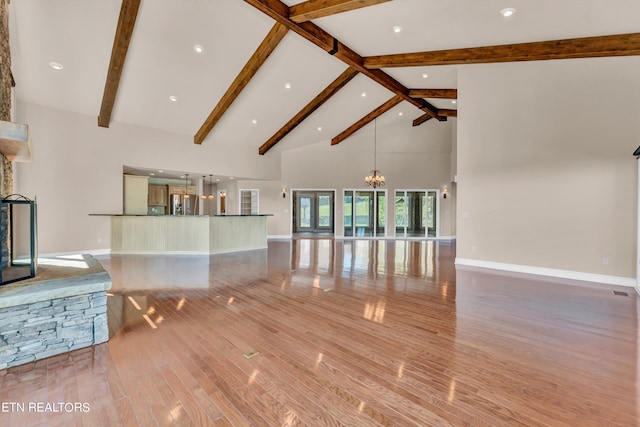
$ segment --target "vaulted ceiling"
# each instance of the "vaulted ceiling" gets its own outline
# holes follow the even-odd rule
[[[453,98],[464,95],[456,93],[458,69],[480,63],[565,57],[594,57],[640,54],[640,28],[640,2],[633,0],[385,0],[314,0],[308,1],[244,0],[17,0],[9,5],[13,69],[18,100],[98,117],[101,127],[119,121],[192,136],[197,144],[244,144],[263,154],[322,141],[340,143],[379,115],[379,125],[396,124],[434,126],[456,114]],[[499,11],[510,6],[517,12],[506,19]],[[531,43],[586,37],[595,39],[547,43]],[[64,68],[56,71],[49,64],[59,62]],[[468,49],[506,44],[500,48]]]

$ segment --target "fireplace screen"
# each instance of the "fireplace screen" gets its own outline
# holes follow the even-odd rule
[[[1,264],[0,285],[35,277],[37,267],[36,202],[19,195],[11,195],[0,201],[0,227],[1,251],[0,266]]]

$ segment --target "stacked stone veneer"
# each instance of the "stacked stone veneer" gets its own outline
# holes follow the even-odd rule
[[[108,341],[107,310],[107,297],[105,291],[87,294],[67,297],[4,308],[0,308],[0,369],[11,367]]]

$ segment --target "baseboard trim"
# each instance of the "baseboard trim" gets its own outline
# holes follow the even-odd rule
[[[68,252],[50,253],[38,254],[38,258],[58,257],[82,254],[86,254],[94,256],[110,255],[111,251],[110,249],[95,249],[93,250],[84,250]]]
[[[456,258],[455,263],[456,266],[462,266],[504,271],[529,275],[549,277],[559,279],[565,279],[583,282],[597,283],[611,285],[636,288],[636,279],[623,277],[597,274],[557,269],[546,268],[504,263],[460,258]]]
[[[408,237],[386,236],[333,236],[337,240],[386,240],[409,241],[450,241],[457,240],[455,236],[426,237]]]
[[[269,240],[290,240],[292,239],[292,235],[268,235],[267,238]]]

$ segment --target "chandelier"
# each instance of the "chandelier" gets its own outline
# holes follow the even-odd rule
[[[209,193],[208,198],[209,200],[213,200],[214,198],[214,196],[212,192],[212,174],[209,174]]]
[[[371,174],[365,177],[365,184],[374,188],[380,187],[385,185],[385,178],[377,168],[376,164],[377,158],[377,118],[374,121],[374,169],[370,172]]]
[[[212,174],[209,174],[209,184],[208,182],[209,188],[209,193],[208,197],[205,193],[204,188],[203,189],[203,193],[201,197],[202,200],[208,200],[206,199],[212,200],[214,199],[214,195],[212,193]],[[203,180],[203,188],[205,183],[206,185],[206,176],[202,176]]]

